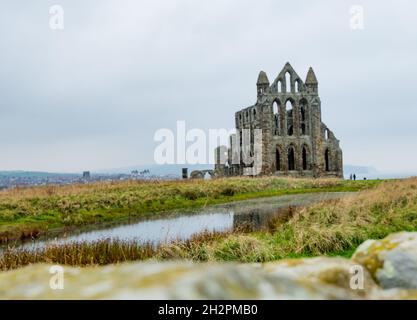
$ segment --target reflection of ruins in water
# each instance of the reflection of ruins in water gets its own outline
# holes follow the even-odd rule
[[[320,201],[328,201],[341,198],[352,193],[334,192],[336,193],[318,193],[291,195],[287,195],[278,197],[264,198],[253,200],[248,200],[222,205],[233,217],[233,230],[250,230],[268,229],[270,220],[284,219],[283,221],[290,215],[295,208],[300,207],[307,206]]]
[[[110,227],[94,229],[66,234],[59,237],[28,242],[21,245],[27,249],[34,250],[51,244],[56,245],[61,245],[65,243],[72,243],[91,242],[104,240],[134,241],[141,243],[157,245],[174,241],[183,241],[191,238],[197,234],[207,232],[227,232],[232,230],[251,231],[263,229],[269,230],[272,225],[285,221],[292,211],[288,209],[312,204],[318,202],[341,198],[351,193],[312,193],[305,194],[278,196],[239,201],[218,205],[205,207],[187,215],[183,214],[176,216],[160,219],[141,220],[136,222],[117,225]],[[274,223],[269,222],[273,219]]]
[[[294,208],[291,206],[287,206],[279,208],[274,208],[270,207],[264,208],[254,207],[248,206],[250,207],[239,207],[234,210],[233,219],[233,230],[242,229],[253,231],[263,229],[268,227],[269,221],[281,215],[285,215],[289,212],[289,208]]]

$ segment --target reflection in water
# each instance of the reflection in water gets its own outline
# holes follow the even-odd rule
[[[142,221],[127,225],[121,225],[110,228],[98,230],[94,230],[59,238],[52,240],[37,240],[22,245],[27,248],[39,248],[49,244],[61,244],[71,242],[90,242],[105,239],[132,240],[142,243],[151,243],[155,245],[169,242],[175,240],[184,240],[188,239],[194,235],[203,232],[223,232],[243,227],[255,230],[265,227],[272,217],[278,216],[284,212],[288,212],[288,207],[305,205],[324,200],[337,199],[352,193],[316,193],[314,194],[292,195],[249,200],[207,207],[186,215],[182,214],[171,218]]]
[[[233,220],[233,228],[236,230],[242,229],[249,230],[258,230],[263,227],[267,226],[268,221],[274,216],[279,214],[280,210],[285,210],[283,209],[277,209],[273,211],[269,211],[260,209],[253,209],[248,212],[244,212],[234,215]]]

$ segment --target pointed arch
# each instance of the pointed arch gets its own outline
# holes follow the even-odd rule
[[[295,81],[295,92],[302,92],[303,90],[303,86],[302,82],[298,77]]]
[[[292,117],[294,102],[292,99],[287,99],[285,105],[287,113],[289,113],[289,116]]]
[[[281,104],[281,103],[279,99],[275,99],[273,103],[273,109],[272,107],[273,114],[275,114],[279,113],[279,108]]]
[[[280,149],[277,145],[275,155],[275,170],[277,171],[281,171],[281,154]]]
[[[281,79],[279,79],[277,83],[277,91],[278,93],[282,93],[283,91],[283,83]]]
[[[302,151],[301,155],[302,159],[302,170],[311,170],[311,157],[310,148],[307,146],[309,145],[304,144],[302,147]]]
[[[273,134],[275,135],[279,135],[280,133],[280,109],[281,103],[279,99],[275,99],[272,106],[273,118]]]
[[[291,171],[295,170],[295,149],[293,145],[292,145],[290,146],[289,146],[287,154],[288,158],[288,170]]]
[[[330,154],[329,149],[326,149],[325,152],[325,171],[328,172],[330,171]]]
[[[308,135],[309,133],[309,122],[308,105],[307,100],[304,98],[300,100],[299,105],[300,106],[299,108],[300,116],[299,114],[300,119],[300,123],[301,135]]]
[[[305,148],[306,147],[303,147],[302,152],[302,168],[303,170],[307,170],[308,166],[307,159],[307,152]]]
[[[286,88],[285,92],[288,93],[292,92],[291,77],[291,75],[289,71],[285,72],[285,86],[286,84],[285,90]]]
[[[288,136],[292,136],[294,132],[293,123],[294,102],[292,99],[288,99],[286,102],[285,106],[286,108],[286,112],[287,130],[287,134]]]

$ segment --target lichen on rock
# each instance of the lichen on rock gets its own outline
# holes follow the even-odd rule
[[[391,288],[396,288],[417,289],[417,232],[401,232],[392,234],[381,240],[369,240],[360,245],[351,259],[365,266],[369,271],[373,277],[381,287],[386,289]]]
[[[362,296],[363,297],[369,294],[378,287],[368,271],[360,265],[348,259],[340,258],[318,257],[317,258],[299,259],[291,259],[265,264],[265,268],[270,272],[276,274],[300,281],[312,283],[313,282],[322,285],[330,285],[350,291],[354,295]],[[362,279],[363,287],[360,286],[352,287],[352,280],[359,267]]]
[[[34,265],[0,274],[0,299],[354,299],[358,298],[353,292],[334,285],[289,277],[285,274],[278,274],[271,263],[267,268],[260,264],[208,263],[168,262],[161,263],[154,262],[143,262],[99,267],[77,268],[65,267],[65,281],[63,290],[52,290],[49,285],[51,274],[47,265]]]
[[[64,266],[63,289],[50,288],[53,275],[49,265],[39,264],[0,273],[0,299],[417,299],[417,233],[402,233],[392,234],[384,239],[367,241],[358,248],[352,259],[323,257],[300,259],[290,259],[264,263],[193,263],[185,260],[165,262],[151,261],[136,263],[127,263],[97,267],[76,268]],[[354,282],[360,278],[360,282]]]

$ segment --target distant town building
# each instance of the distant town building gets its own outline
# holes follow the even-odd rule
[[[83,174],[83,179],[88,180],[92,177],[91,176],[90,171],[84,171]]]
[[[184,179],[188,179],[188,168],[182,168],[182,178]]]

